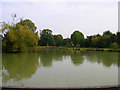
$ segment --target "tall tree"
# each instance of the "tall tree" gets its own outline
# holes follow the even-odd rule
[[[25,25],[26,26],[16,23],[15,23],[14,19],[13,22],[10,26],[10,24],[4,22],[1,28],[2,34],[3,35],[2,42],[2,46],[3,46],[2,48],[3,52],[18,52],[22,51],[26,48],[31,47],[36,47],[38,45],[38,41],[39,39],[38,35],[34,34],[36,33],[34,32],[30,29],[29,28],[29,27]],[[16,17],[16,16],[17,15],[13,16]]]
[[[117,42],[120,47],[120,32],[117,32]]]
[[[66,38],[64,39],[63,40],[63,46],[70,46],[70,43],[71,39],[70,38]]]
[[[111,37],[112,35],[112,31],[111,33],[108,29],[107,31],[103,32],[103,36],[106,35]]]
[[[52,31],[49,29],[43,29],[41,33],[40,40],[40,45],[45,46],[54,45],[54,38],[52,34]]]
[[[20,25],[28,27],[29,29],[35,32],[37,28],[34,23],[30,20],[28,19],[24,19],[26,20],[22,20],[17,24],[21,24]]]
[[[54,35],[55,45],[58,46],[62,46],[63,44],[63,39],[62,35],[58,34],[59,35]]]
[[[108,31],[103,32],[102,39],[104,43],[105,44],[107,44],[103,46],[106,46],[104,48],[110,47],[111,43],[112,43],[112,39],[111,38],[113,34],[108,30]]]
[[[84,35],[79,31],[74,31],[72,35],[71,34],[71,39],[75,46],[78,45],[82,46],[84,41]]]
[[[34,32],[33,32],[26,27],[20,25],[16,25],[16,27],[11,26],[7,29],[9,29],[9,32],[8,30],[4,36],[2,44],[3,46],[3,52],[16,52],[23,51],[25,48],[37,46],[38,45],[38,41],[39,39],[38,35],[35,35]]]

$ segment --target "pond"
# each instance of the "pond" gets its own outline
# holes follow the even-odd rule
[[[118,85],[118,53],[116,52],[98,52],[94,51],[88,52],[82,52],[57,49],[42,49],[36,52],[35,51],[20,53],[16,53],[2,54],[2,71],[3,69],[2,78],[2,82],[3,86],[12,86],[31,87],[42,88],[46,87],[47,88],[51,88],[56,87],[54,88],[64,87],[62,88],[71,87],[84,87],[95,86]]]

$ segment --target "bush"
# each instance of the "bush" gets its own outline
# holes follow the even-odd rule
[[[113,44],[112,42],[111,48],[112,46],[113,50],[116,50],[114,51],[118,50],[119,46],[115,41]]]

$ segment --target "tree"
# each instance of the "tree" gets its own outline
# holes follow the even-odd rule
[[[112,43],[115,42],[117,42],[117,35],[116,34],[112,34],[112,36],[110,37],[112,41]]]
[[[71,34],[71,39],[75,46],[78,45],[82,46],[83,44],[84,39],[84,35],[79,31],[74,31],[72,35]]]
[[[105,38],[101,36],[98,41],[97,44],[97,48],[107,48],[109,45]]]
[[[114,35],[109,31],[110,30],[103,32],[103,34],[99,39],[97,43],[97,47],[102,48],[106,48],[110,47],[111,42],[112,44],[112,39],[110,38]]]
[[[108,31],[103,32],[103,36],[106,35],[111,37],[112,35],[112,31],[111,33],[108,29]]]
[[[2,46],[3,44],[3,48],[4,52],[16,52],[23,51],[25,48],[30,47],[34,47],[38,45],[38,39],[39,39],[38,35],[35,35],[34,32],[33,32],[26,27],[20,25],[16,25],[16,27],[11,26],[9,27],[9,31],[7,31],[7,32],[4,36]]]
[[[55,45],[58,46],[62,46],[63,44],[63,39],[62,35],[58,34],[59,35],[54,35]]]
[[[119,45],[115,42],[111,44],[111,47],[114,48],[112,49],[116,51],[117,49],[118,51]]]
[[[3,35],[4,33],[2,40],[2,46],[3,46],[2,48],[3,52],[20,52],[29,47],[36,47],[38,44],[39,36],[35,34],[36,33],[31,30],[26,26],[21,25],[17,23],[16,25],[13,21],[12,25],[8,24],[4,22],[1,29],[2,33]]]
[[[52,31],[49,29],[43,29],[41,33],[40,40],[40,45],[45,46],[54,45],[54,38],[52,34]]]
[[[70,40],[71,42],[70,38],[66,38],[64,39],[63,40],[63,46],[70,46]]]
[[[120,32],[117,32],[117,42],[120,47]]]
[[[30,20],[28,19],[24,19],[26,20],[22,20],[17,24],[23,25],[21,26],[26,26],[27,27],[34,32],[35,32],[37,28],[34,23]]]
[[[87,47],[92,47],[92,37],[94,36],[87,36],[87,37],[84,41],[84,46]]]
[[[92,35],[91,42],[91,47],[98,47],[99,49],[99,43],[98,43],[101,38],[102,37],[98,34],[93,36]]]

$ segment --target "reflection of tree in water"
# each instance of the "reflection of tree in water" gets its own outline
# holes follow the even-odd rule
[[[74,65],[78,66],[83,63],[84,59],[83,57],[84,53],[77,52],[73,52],[71,55],[71,58]]]
[[[120,69],[120,52],[118,52],[118,65]]]
[[[26,53],[21,53],[17,54],[9,54],[3,55],[2,60],[3,66],[5,69],[6,70],[7,70],[8,75],[6,75],[6,72],[5,74],[3,70],[3,82],[7,82],[7,80],[11,79],[15,79],[16,81],[20,80],[24,78],[30,78],[35,72],[39,64],[38,61],[38,57],[36,52],[36,54],[28,53],[30,54]]]
[[[118,67],[119,65],[118,70],[118,85],[120,85],[120,51],[118,54]]]
[[[103,52],[75,52],[73,53],[67,50],[50,49],[43,49],[36,52],[23,53],[11,54],[5,54],[5,55],[3,54],[2,60],[3,66],[7,72],[7,73],[4,73],[4,69],[3,72],[3,84],[5,81],[5,84],[8,80],[13,79],[17,81],[21,80],[25,78],[29,78],[36,72],[37,68],[39,65],[39,57],[40,59],[40,65],[42,65],[44,67],[48,67],[52,66],[53,61],[60,61],[64,60],[63,56],[71,56],[71,60],[73,64],[77,66],[83,63],[84,59],[87,58],[85,59],[91,62],[103,63],[103,65],[109,67],[114,64],[114,65],[118,65],[118,55],[117,53]],[[8,75],[6,74],[8,73]]]
[[[88,61],[93,62],[101,63],[105,66],[110,67],[112,65],[116,65],[117,67],[118,63],[118,53],[116,52],[86,52],[86,55],[85,55]]]
[[[57,60],[62,61],[62,56],[69,54],[65,51],[58,50],[54,49],[55,50],[49,49],[45,49],[47,50],[41,50],[37,52],[22,53],[10,54],[3,54],[2,60],[3,66],[5,70],[3,70],[3,83],[9,81],[7,80],[13,79],[17,81],[21,80],[25,78],[29,78],[36,72],[37,68],[39,65],[39,57],[40,59],[40,65],[43,65],[43,67],[47,67],[52,66],[52,62],[53,60],[57,61],[59,61]],[[7,74],[6,72],[7,70]]]
[[[50,51],[46,49],[47,50],[42,50],[39,52],[40,60],[40,61],[44,67],[47,67],[52,66],[53,54],[53,52],[50,52]]]
[[[68,51],[63,50],[65,51],[61,50],[53,49],[42,49],[44,50],[40,50],[40,52],[39,52],[41,64],[45,67],[49,67],[53,65],[52,64],[53,60],[58,61],[62,61],[62,57],[68,55]]]

